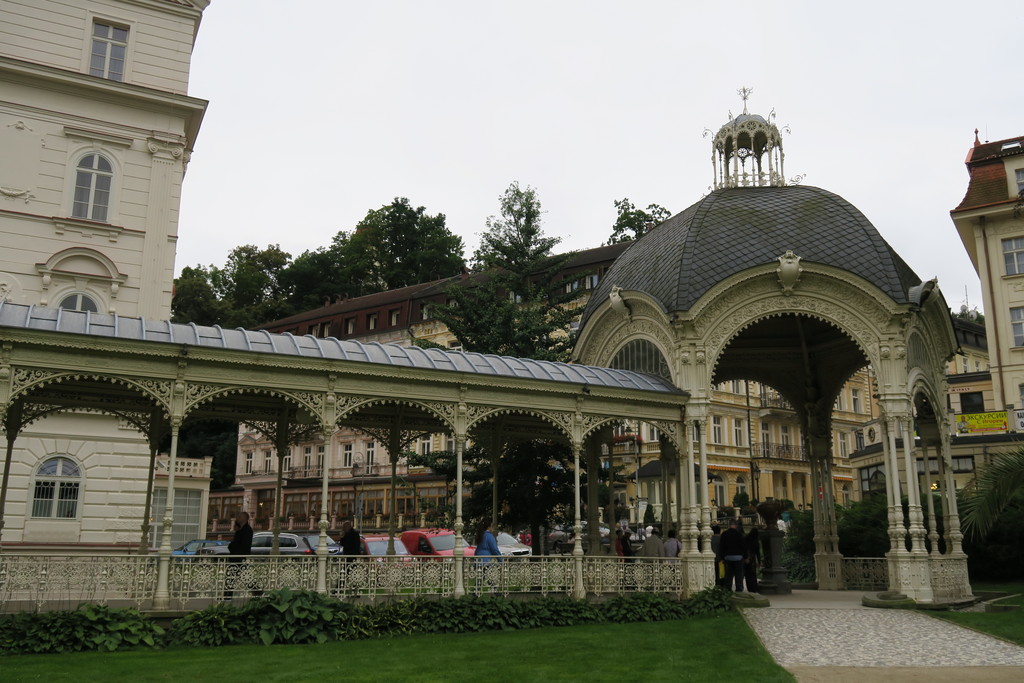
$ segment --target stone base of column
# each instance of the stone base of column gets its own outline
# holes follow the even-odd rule
[[[689,596],[708,588],[714,587],[716,583],[715,569],[716,570],[714,557],[711,553],[703,554],[699,552],[684,552],[679,558],[685,577],[685,587],[686,595]]]
[[[928,555],[905,552],[901,553],[890,553],[886,556],[889,562],[890,592],[900,593],[919,603],[932,603],[934,599],[931,576],[931,568]]]
[[[842,570],[842,556],[838,553],[816,553],[814,557],[818,590],[845,590],[845,585]]]

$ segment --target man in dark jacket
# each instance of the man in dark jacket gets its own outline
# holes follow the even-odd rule
[[[241,510],[235,515],[236,527],[234,536],[227,547],[230,554],[226,582],[225,598],[229,599],[233,597],[233,589],[238,577],[242,570],[241,564],[244,556],[251,554],[253,531],[249,523],[249,514]]]
[[[735,592],[743,592],[744,570],[747,548],[743,534],[739,531],[737,521],[732,518],[729,522],[729,528],[721,534],[721,539],[719,543],[719,554],[725,563],[726,572],[725,577],[725,587],[730,590],[735,582]]]
[[[347,556],[346,562],[353,562],[352,556],[362,555],[362,545],[359,532],[354,529],[351,522],[347,520],[342,525],[342,535],[340,541],[341,551],[342,555]]]

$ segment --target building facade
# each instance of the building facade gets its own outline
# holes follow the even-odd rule
[[[208,103],[188,95],[191,52],[207,0],[9,0],[0,5],[0,207],[0,301],[162,320],[170,318],[179,205],[183,176]],[[146,505],[152,446],[128,420],[84,412],[45,417],[21,434],[8,465],[11,481],[9,512],[2,542],[41,547],[96,546],[126,547],[139,542],[139,520]],[[194,485],[178,500],[184,517],[192,520],[179,535],[202,534],[209,462],[179,474]],[[155,468],[156,499],[167,469]]]

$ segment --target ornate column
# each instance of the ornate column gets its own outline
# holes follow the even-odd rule
[[[581,488],[580,467],[582,444],[575,440],[572,445],[574,457],[574,545],[572,550],[575,577],[573,595],[576,599],[583,599],[586,594],[584,585],[582,535],[581,512]]]
[[[911,540],[911,552],[915,554],[925,554],[924,540],[925,534],[920,502],[920,493],[918,489],[918,475],[916,469],[916,460],[913,454],[914,441],[913,418],[909,413],[896,417],[903,424],[903,447],[905,474],[907,483],[908,513],[909,528]]]
[[[685,442],[686,458],[686,487],[687,495],[685,508],[686,512],[686,531],[682,539],[685,551],[694,555],[699,553],[698,541],[700,532],[698,523],[699,509],[697,498],[696,482],[694,478],[695,466],[696,468],[693,446],[693,439],[689,430],[684,427],[683,436]]]
[[[830,420],[826,409],[821,406],[823,400],[805,402],[802,418],[806,445],[810,462],[812,486],[816,496],[812,505],[814,524],[814,538],[816,550],[814,557],[819,590],[841,590],[845,587],[842,572],[842,557],[838,547],[838,533],[835,513],[834,490],[831,469],[832,461]],[[809,395],[813,397],[815,392],[808,390]]]
[[[921,489],[926,497],[926,524],[927,536],[930,546],[930,556],[936,556],[939,554],[939,537],[937,529],[937,520],[932,491],[931,492],[930,479],[931,475],[930,468],[930,458],[928,454],[928,446],[922,442],[921,448],[923,464],[923,471],[920,477],[922,483],[920,483]]]
[[[455,436],[456,450],[456,512],[454,528],[456,537],[453,555],[455,570],[455,579],[453,591],[453,595],[457,597],[465,595],[464,566],[464,553],[465,541],[463,537],[464,526],[463,517],[463,456],[466,438],[465,433],[457,432]]]
[[[172,546],[171,541],[175,492],[175,477],[179,430],[181,423],[181,416],[174,416],[171,423],[171,443],[168,470],[168,478],[164,516],[162,520],[161,542],[159,548],[157,584],[154,594],[153,605],[155,609],[168,609],[170,604],[169,585],[169,571]]]

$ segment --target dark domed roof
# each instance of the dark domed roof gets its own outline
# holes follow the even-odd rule
[[[908,303],[908,290],[922,281],[896,253],[860,211],[838,195],[811,186],[784,186],[719,189],[652,230],[624,252],[615,262],[592,295],[581,324],[606,300],[612,287],[642,291],[658,300],[668,312],[687,310],[716,283],[743,270],[775,261],[790,249],[806,263],[813,262],[841,268],[873,283],[897,302]]]

